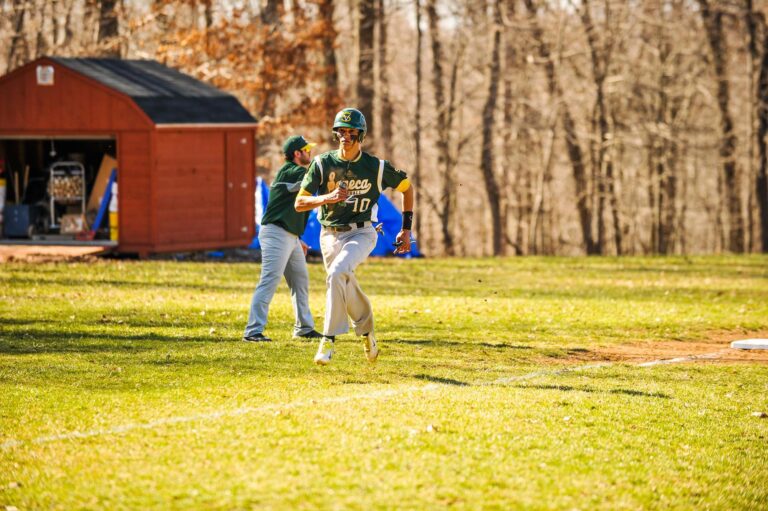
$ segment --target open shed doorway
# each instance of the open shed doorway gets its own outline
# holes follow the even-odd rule
[[[6,180],[6,193],[3,213],[2,244],[49,244],[117,246],[116,231],[110,236],[108,211],[104,211],[98,227],[93,230],[112,169],[117,167],[117,144],[115,138],[107,136],[67,137],[4,136],[0,140],[0,167]]]

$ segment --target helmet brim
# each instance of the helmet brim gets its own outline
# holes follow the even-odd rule
[[[334,125],[332,129],[334,130],[334,131],[340,128],[357,129],[357,130],[365,132],[367,130],[359,128],[359,125],[354,125],[350,123],[340,122],[335,124]]]

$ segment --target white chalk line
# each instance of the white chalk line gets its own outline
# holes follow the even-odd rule
[[[84,431],[75,431],[54,435],[40,437],[29,440],[10,440],[0,444],[0,450],[27,444],[43,444],[63,440],[82,439],[114,434],[121,434],[136,430],[150,430],[160,426],[179,424],[258,413],[272,413],[288,409],[298,408],[320,404],[329,404],[342,403],[362,399],[378,399],[395,396],[411,392],[435,390],[441,386],[435,383],[431,383],[426,385],[384,390],[371,393],[310,400],[285,403],[269,404],[257,407],[243,407],[232,410],[223,410],[209,413],[186,416],[169,417],[143,423],[126,424],[104,429],[99,429]]]
[[[0,444],[0,451],[29,444],[43,444],[67,440],[84,439],[109,435],[118,435],[138,430],[150,430],[163,426],[210,420],[226,417],[235,417],[250,414],[274,413],[284,410],[311,406],[344,403],[359,400],[373,400],[387,398],[409,393],[430,392],[447,386],[435,383],[379,391],[370,393],[265,405],[256,407],[243,407],[232,410],[223,410],[210,413],[163,418],[143,423],[130,423],[109,428],[84,431],[73,431],[55,435],[43,436],[28,440],[9,440]],[[580,372],[612,366],[613,362],[606,362],[565,368],[557,370],[542,370],[521,375],[501,378],[488,382],[478,382],[471,386],[484,386],[501,385],[517,381],[526,380],[542,376],[551,376],[574,372]],[[711,353],[651,361],[637,364],[638,367],[649,367],[660,365],[682,363],[702,359],[713,359],[721,355],[722,351]]]
[[[721,350],[716,352],[674,358],[672,359],[661,359],[638,364],[638,367],[650,367],[660,365],[672,364],[704,359],[715,359],[722,355],[726,350]]]

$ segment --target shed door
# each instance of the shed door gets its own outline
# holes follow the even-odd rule
[[[254,161],[253,146],[254,142],[252,131],[234,131],[226,134],[227,171],[226,188],[227,197],[226,204],[227,211],[226,218],[226,236],[228,240],[244,239],[249,241],[253,237],[254,225],[254,176],[253,169]]]

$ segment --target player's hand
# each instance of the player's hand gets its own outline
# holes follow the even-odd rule
[[[325,196],[326,203],[332,203],[330,204],[341,202],[346,200],[348,196],[348,191],[346,188],[338,187],[330,193]]]
[[[401,230],[396,237],[395,245],[396,247],[394,253],[397,254],[404,254],[410,252],[411,248],[411,234],[409,230]]]
[[[305,258],[308,252],[308,245],[304,242],[301,240],[299,240]]]

